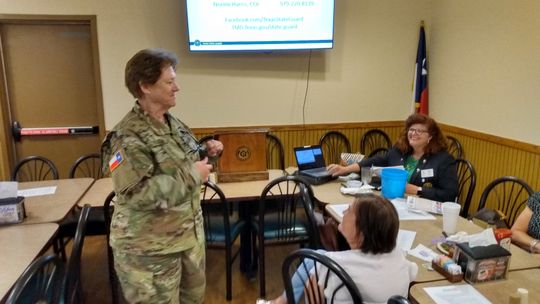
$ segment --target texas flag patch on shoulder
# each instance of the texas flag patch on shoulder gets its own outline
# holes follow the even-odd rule
[[[109,163],[110,172],[113,172],[124,160],[122,153],[119,151],[117,151],[110,160]]]

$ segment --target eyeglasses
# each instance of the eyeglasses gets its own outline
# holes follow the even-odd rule
[[[408,131],[410,133],[415,133],[419,135],[426,133],[428,133],[428,130],[419,129],[413,128],[409,128]]]

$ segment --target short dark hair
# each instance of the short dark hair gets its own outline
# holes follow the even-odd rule
[[[352,205],[356,216],[356,227],[359,233],[361,232],[364,237],[360,250],[364,253],[380,254],[392,252],[396,246],[397,237],[399,228],[399,218],[396,209],[390,201],[380,196],[373,194],[359,194]]]
[[[148,84],[152,84],[156,83],[160,76],[163,68],[170,66],[175,69],[178,62],[176,56],[172,53],[162,49],[145,49],[136,53],[127,63],[125,69],[125,84],[131,94],[136,98],[142,97],[142,92],[140,88],[140,83]]]
[[[424,153],[428,155],[432,155],[437,153],[441,151],[447,150],[448,145],[446,138],[440,129],[438,125],[434,119],[426,115],[416,113],[409,116],[405,121],[405,125],[397,141],[396,146],[403,154],[413,151],[409,143],[408,138],[408,130],[412,125],[417,124],[421,124],[426,126],[429,134],[432,138],[424,149]]]

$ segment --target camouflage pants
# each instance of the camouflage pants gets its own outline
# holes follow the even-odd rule
[[[204,298],[205,286],[205,251],[204,244],[198,244],[197,246],[182,252],[165,255],[153,256],[138,256],[126,254],[122,252],[114,252],[114,262],[117,275],[120,282],[124,297],[128,303],[202,303]]]

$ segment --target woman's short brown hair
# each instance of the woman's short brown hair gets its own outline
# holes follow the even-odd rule
[[[136,98],[142,97],[142,92],[140,88],[140,84],[155,84],[159,78],[164,67],[172,66],[175,70],[178,61],[175,55],[172,53],[162,49],[145,49],[136,53],[127,63],[125,69],[125,83],[130,93]]]
[[[399,220],[397,212],[395,208],[390,201],[380,196],[373,194],[361,194],[355,200],[353,204],[353,209],[356,216],[356,227],[358,232],[363,234],[364,238],[360,250],[365,253],[379,254],[391,252],[396,246],[397,236],[399,228]]]
[[[446,150],[448,146],[446,138],[440,129],[438,125],[435,120],[428,116],[416,113],[409,116],[405,121],[405,125],[397,141],[396,146],[400,151],[404,154],[411,152],[412,148],[408,140],[408,131],[411,126],[415,124],[421,124],[426,126],[431,139],[428,143],[424,150],[424,154],[430,155],[435,154],[441,151]]]

